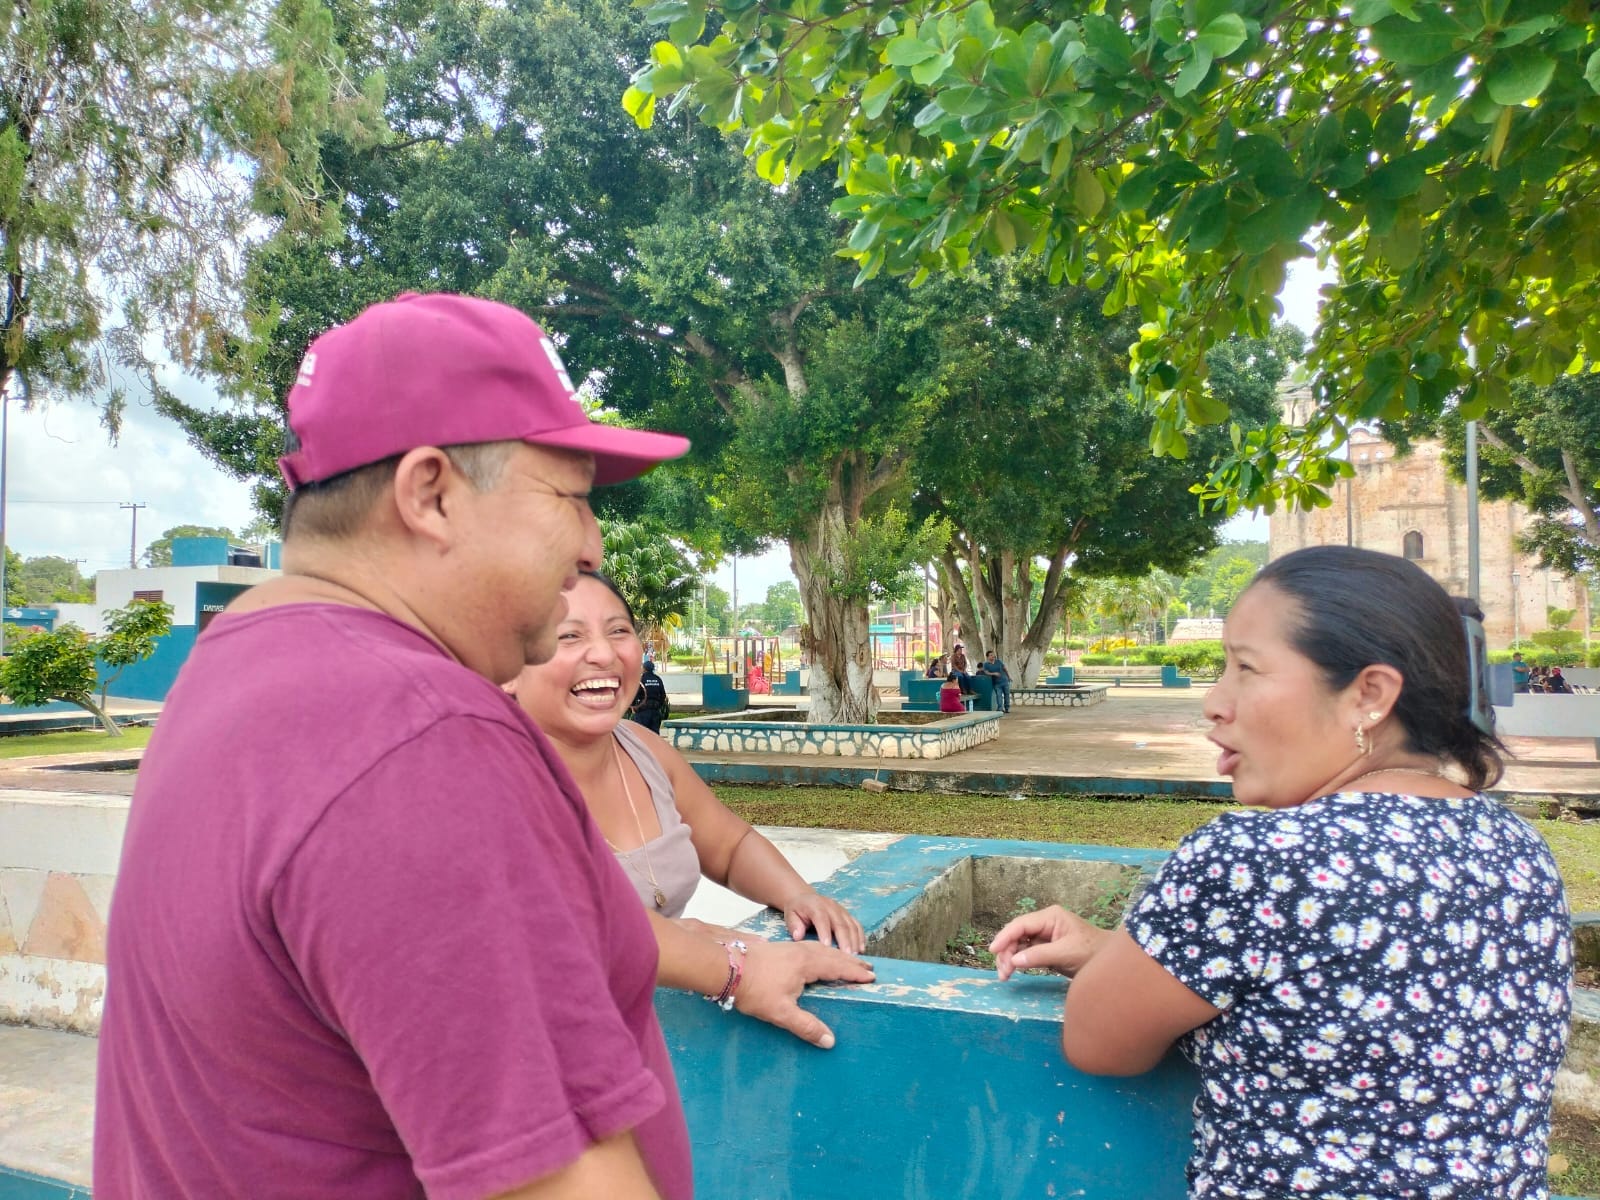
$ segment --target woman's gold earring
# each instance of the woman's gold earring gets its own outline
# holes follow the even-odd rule
[[[1359,752],[1362,756],[1366,756],[1370,751],[1370,747],[1365,730],[1359,723],[1354,730],[1355,741]]]
[[[1382,718],[1382,713],[1375,711],[1371,711],[1368,715],[1369,720],[1374,723],[1379,722]]]

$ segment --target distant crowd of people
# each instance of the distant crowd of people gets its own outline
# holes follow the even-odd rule
[[[1008,669],[992,648],[986,651],[984,660],[978,664],[975,672],[969,669],[970,665],[963,642],[957,641],[948,656],[940,655],[933,658],[926,669],[925,677],[931,679],[945,679],[945,684],[940,690],[940,710],[944,712],[959,712],[965,709],[965,697],[977,693],[972,685],[975,674],[980,673],[989,677],[993,685],[997,710],[1008,714],[1010,710],[1011,677]]]
[[[1564,677],[1562,667],[1530,666],[1524,662],[1521,652],[1513,653],[1512,664],[1514,691],[1518,693],[1574,694],[1573,685]]]

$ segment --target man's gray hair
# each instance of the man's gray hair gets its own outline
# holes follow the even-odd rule
[[[333,477],[301,486],[289,494],[283,510],[282,531],[285,542],[293,538],[344,538],[359,532],[379,497],[391,487],[400,456],[394,456]],[[517,441],[508,440],[441,447],[456,469],[477,492],[492,491],[499,484]]]

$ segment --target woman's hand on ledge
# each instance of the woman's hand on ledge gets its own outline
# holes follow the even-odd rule
[[[842,951],[814,942],[772,943],[749,940],[744,963],[744,976],[736,992],[735,1006],[739,1012],[775,1025],[820,1048],[831,1049],[835,1043],[834,1033],[819,1018],[799,1007],[796,1000],[808,984],[821,981],[852,983],[871,983],[875,977],[872,966]]]
[[[1003,927],[990,944],[989,949],[995,954],[998,977],[1004,982],[1017,970],[1031,968],[1047,968],[1070,977],[1081,969],[1110,935],[1110,931],[1099,929],[1075,914],[1055,905],[1016,918]]]
[[[836,944],[839,949],[854,954],[862,953],[865,949],[864,927],[837,901],[808,888],[785,901],[782,907],[785,923],[792,939],[798,942],[804,938],[808,928],[815,931],[818,939],[823,945]]]

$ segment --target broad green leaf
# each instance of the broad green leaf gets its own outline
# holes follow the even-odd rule
[[[1198,43],[1191,43],[1190,56],[1179,73],[1173,85],[1174,94],[1180,98],[1190,95],[1201,85],[1212,65],[1212,55],[1210,50]]]
[[[1496,39],[1501,46],[1515,46],[1547,32],[1559,24],[1558,18],[1550,14],[1546,14],[1527,19],[1502,28],[1499,32]]]
[[[703,6],[694,6],[691,10],[672,22],[668,27],[668,35],[675,43],[686,44],[696,41],[701,35],[705,26]]]
[[[1503,151],[1508,139],[1512,123],[1514,108],[1506,107],[1501,110],[1492,134],[1489,151],[1489,159],[1491,167],[1498,168]]]
[[[1099,214],[1105,203],[1105,191],[1093,171],[1086,167],[1079,167],[1074,173],[1072,183],[1072,196],[1075,210],[1086,218],[1094,218]]]
[[[1372,27],[1372,44],[1382,56],[1402,65],[1413,66],[1426,66],[1440,61],[1460,50],[1469,32],[1464,23],[1454,15],[1437,8],[1431,8],[1421,20],[1413,21],[1397,15],[1385,19]]]
[[[922,86],[928,86],[940,79],[949,69],[952,64],[954,56],[953,52],[946,53],[921,61],[911,67],[911,75],[914,82]]]
[[[938,95],[938,102],[946,112],[956,116],[971,116],[985,111],[989,106],[989,98],[986,92],[966,84],[943,88]]]
[[[662,2],[651,4],[643,10],[643,17],[646,22],[652,24],[667,24],[680,18],[688,12],[690,7],[686,0],[662,0]]]
[[[1583,77],[1593,91],[1600,94],[1600,50],[1596,50],[1588,59]]]
[[[1201,425],[1211,425],[1220,423],[1228,419],[1231,411],[1228,405],[1210,394],[1202,391],[1186,396],[1184,400],[1185,413],[1192,422]]]
[[[1226,58],[1247,41],[1248,31],[1243,18],[1235,13],[1229,12],[1218,16],[1198,32],[1196,40],[1208,50],[1214,58]]]
[[[1184,34],[1180,5],[1174,0],[1155,0],[1151,8],[1150,23],[1155,36],[1169,45],[1177,45],[1183,40]]]
[[[1386,106],[1374,124],[1373,139],[1377,148],[1387,153],[1392,153],[1404,144],[1411,124],[1412,112],[1411,105],[1401,98]]]
[[[1205,253],[1219,246],[1227,235],[1229,222],[1224,190],[1220,185],[1195,193],[1193,197],[1187,246],[1190,251],[1197,253]]]
[[[902,81],[900,76],[894,70],[886,69],[873,76],[862,90],[860,101],[863,113],[869,118],[875,120],[881,115]]]
[[[1525,104],[1541,96],[1552,80],[1556,66],[1555,61],[1536,48],[1527,46],[1515,46],[1498,55],[1490,61],[1485,73],[1485,84],[1490,97],[1497,103],[1507,106]]]
[[[1355,0],[1352,6],[1351,21],[1356,27],[1369,27],[1394,14],[1397,10],[1391,0]]]
[[[992,214],[991,228],[1000,253],[1009,254],[1015,250],[1017,243],[1017,227],[1009,215],[1003,210],[998,209]]]
[[[624,93],[622,102],[625,110],[632,116],[639,127],[647,129],[652,126],[656,99],[655,95],[630,86]]]
[[[910,67],[940,55],[939,49],[922,41],[914,34],[902,34],[889,42],[885,50],[885,60],[889,65]]]
[[[1159,173],[1153,168],[1140,168],[1125,178],[1117,188],[1114,199],[1115,211],[1126,212],[1141,210],[1147,207],[1154,197],[1155,191],[1160,181]]]
[[[1369,185],[1370,193],[1379,198],[1393,201],[1414,195],[1420,190],[1424,176],[1422,157],[1417,152],[1395,158],[1383,164],[1373,172]]]
[[[1134,48],[1132,43],[1117,21],[1103,14],[1091,14],[1082,18],[1083,41],[1091,57],[1102,70],[1113,73],[1127,70],[1131,66]]]

